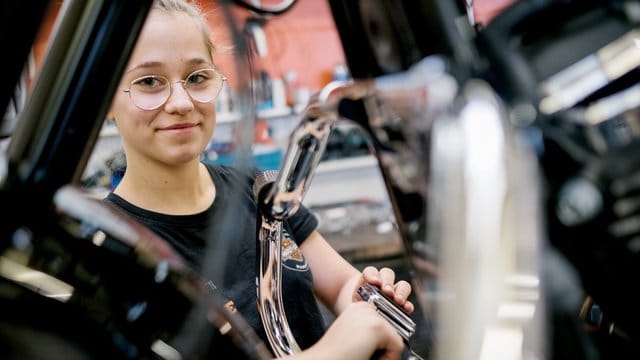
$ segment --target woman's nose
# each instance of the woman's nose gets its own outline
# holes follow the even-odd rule
[[[183,81],[178,81],[172,84],[171,94],[167,100],[165,107],[168,112],[176,111],[181,112],[193,109],[194,105],[193,101],[186,89]]]

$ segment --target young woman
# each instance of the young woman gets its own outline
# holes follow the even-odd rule
[[[222,283],[216,285],[263,339],[267,339],[256,308],[255,272],[256,252],[256,207],[251,188],[254,176],[232,167],[206,165],[200,161],[200,156],[211,139],[216,123],[215,99],[223,85],[224,77],[215,67],[213,57],[215,50],[210,31],[201,11],[185,0],[157,0],[152,8],[124,74],[110,110],[110,115],[120,132],[127,163],[123,178],[105,200],[116,205],[163,237],[196,269],[203,269],[202,258],[208,242],[229,241],[234,243]],[[299,345],[307,351],[299,356],[312,356],[313,351],[346,351],[350,356],[333,358],[369,358],[370,351],[383,347],[391,357],[399,356],[402,346],[399,336],[366,303],[351,304],[358,299],[356,289],[365,282],[379,286],[408,312],[413,312],[413,304],[407,300],[412,288],[406,281],[396,281],[392,269],[368,267],[361,273],[341,257],[316,230],[317,220],[303,207],[285,225],[285,241],[289,247],[283,266],[283,296],[288,321]],[[316,301],[316,296],[338,317],[324,338],[325,328]],[[233,223],[242,225],[226,226],[233,231],[216,237],[215,219],[225,218],[233,210]],[[230,344],[221,341],[214,344],[215,354],[231,354],[235,351]],[[239,187],[242,191],[230,191]]]

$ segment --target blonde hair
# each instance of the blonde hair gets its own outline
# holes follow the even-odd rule
[[[190,16],[201,30],[205,44],[211,56],[216,53],[217,49],[213,41],[213,34],[202,9],[196,3],[185,0],[155,0],[152,9],[164,11],[168,13],[181,13]]]

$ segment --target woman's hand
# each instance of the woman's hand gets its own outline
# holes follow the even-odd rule
[[[332,323],[323,337],[312,347],[291,358],[296,360],[309,359],[335,359],[370,360],[375,351],[378,360],[399,360],[405,347],[401,337],[389,323],[377,313],[375,305],[360,301],[349,304],[345,309]]]
[[[407,300],[412,291],[412,287],[408,282],[403,280],[395,282],[395,273],[392,269],[384,267],[378,270],[378,269],[372,266],[368,266],[361,272],[361,279],[357,287],[367,283],[377,286],[382,290],[382,292],[403,308],[408,313],[412,313],[415,309],[413,304]],[[354,301],[358,301],[362,300],[356,291],[354,294]]]
[[[407,281],[401,281],[395,282],[395,272],[388,268],[378,269],[372,266],[367,267],[361,272],[341,256],[318,232],[314,231],[304,242],[300,247],[310,267],[313,274],[314,291],[323,304],[335,314],[339,314],[354,301],[363,301],[356,292],[361,286],[368,283],[381,288],[383,294],[388,296],[408,313],[413,313],[414,305],[407,300],[412,291],[411,286]]]

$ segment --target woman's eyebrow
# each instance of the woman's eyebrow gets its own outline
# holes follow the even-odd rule
[[[161,67],[162,63],[158,61],[148,61],[139,64],[132,68],[126,71],[125,73],[129,73],[135,70],[140,69],[145,69]],[[205,64],[213,67],[212,63],[206,59],[202,58],[192,58],[188,60],[187,59],[186,64],[191,66],[196,65]]]
[[[161,66],[161,63],[156,61],[152,61],[148,62],[144,62],[140,64],[139,64],[132,68],[126,71],[125,73],[129,73],[135,70],[140,69],[146,69],[150,68],[159,67]]]
[[[192,58],[187,61],[187,64],[192,65],[196,65],[205,64],[211,66],[213,66],[209,60],[202,58]]]

